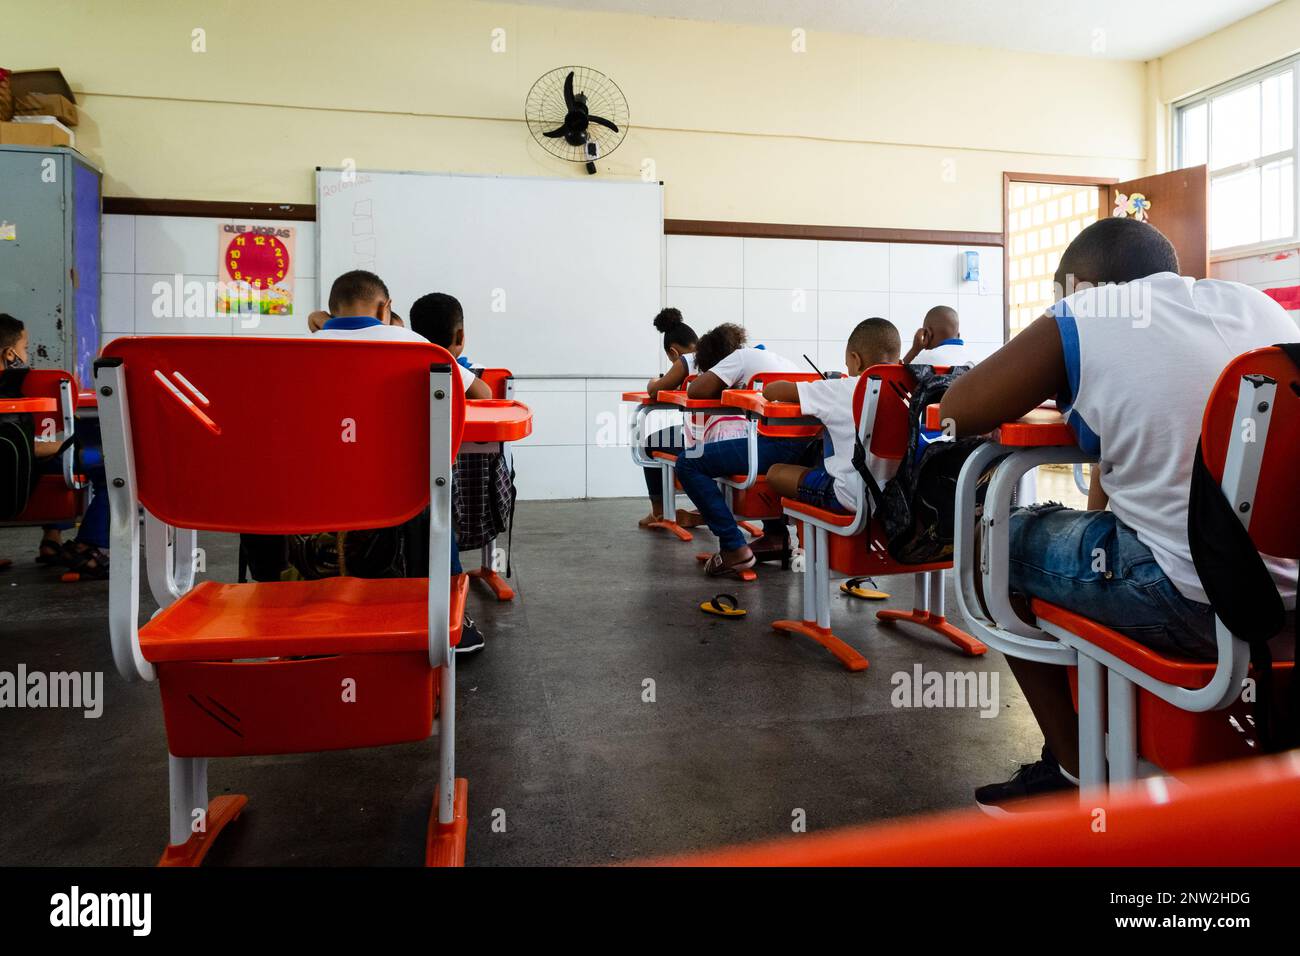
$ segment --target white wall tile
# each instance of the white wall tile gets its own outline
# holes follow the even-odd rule
[[[135,307],[135,290],[136,280],[134,275],[105,272],[101,277],[101,333],[134,334],[136,320]]]
[[[814,339],[770,339],[763,342],[766,348],[796,363],[801,371],[813,371],[804,359],[804,354],[816,361],[818,356],[819,343]]]
[[[605,447],[621,445],[625,451],[629,433],[629,425],[636,407],[621,400],[621,391],[607,390],[590,391],[586,392],[586,406],[585,419],[587,444]]]
[[[744,324],[744,294],[741,288],[716,288],[669,286],[666,290],[666,304],[677,308],[683,313],[683,320],[700,335],[719,324],[726,323]],[[662,336],[657,336],[657,340],[662,343]]]
[[[1286,281],[1300,279],[1300,252],[1290,250],[1286,252],[1247,257],[1237,260],[1237,275],[1236,280],[1244,283],[1268,286],[1275,284],[1292,284]]]
[[[1238,260],[1222,260],[1210,264],[1210,277],[1217,279],[1229,281],[1236,281],[1238,273]]]
[[[211,309],[208,291],[215,288],[216,275],[181,275],[178,289],[175,274],[143,274],[134,276],[135,290],[135,334],[183,334],[230,335],[233,329],[233,316],[220,315]]]
[[[890,249],[888,243],[841,241],[818,241],[818,290],[871,291],[889,291],[889,263]]]
[[[517,398],[519,394],[541,392],[585,392],[587,379],[583,378],[515,378],[515,386]]]
[[[668,235],[666,239],[666,286],[675,286],[740,288],[743,284],[743,239],[724,237]]]
[[[817,339],[818,296],[815,288],[803,289],[747,289],[744,293],[744,325],[751,345],[771,339]]]
[[[889,318],[890,298],[888,292],[870,292],[829,290],[818,290],[818,338],[823,341],[839,341],[843,346],[855,326],[864,319],[875,317]]]
[[[817,363],[819,369],[823,372],[839,371],[845,373],[845,352],[847,339],[842,340],[822,340],[817,343],[818,349],[816,353],[808,353]]]
[[[531,446],[517,442],[512,446],[519,498],[523,500],[539,500],[581,498],[585,496],[587,448],[582,445],[556,446]],[[631,469],[630,456],[627,463]]]
[[[920,328],[925,315],[934,306],[945,305],[959,310],[959,297],[956,293],[950,294],[903,292],[890,292],[889,319],[898,328],[905,352],[909,346],[916,329]]]
[[[135,226],[135,273],[140,274],[216,274],[219,254],[218,227],[226,219],[153,216],[137,216]]]
[[[1003,321],[1002,296],[970,294],[960,294],[958,308],[962,339],[974,341],[1001,342],[1003,338]]]
[[[616,446],[606,447],[588,446],[586,458],[586,493],[588,497],[646,497],[643,471],[632,463],[628,448]]]
[[[102,220],[101,239],[102,256],[101,267],[103,273],[130,274],[135,273],[135,215],[104,215]]]
[[[644,391],[647,381],[652,376],[648,373],[644,378],[609,379],[591,378],[585,380],[585,389],[589,394],[595,392],[613,392],[619,394],[626,391]]]
[[[976,361],[982,361],[1002,347],[1002,342],[990,341],[978,341],[966,340],[966,348]]]
[[[516,445],[584,445],[587,440],[586,391],[568,392],[522,391],[516,386],[516,398],[533,409],[533,433]],[[583,386],[582,380],[578,380],[579,388]]]
[[[916,243],[891,243],[890,248],[890,292],[955,293],[959,291],[962,260],[962,247]]]
[[[817,242],[808,240],[745,238],[744,242],[744,285],[745,289],[814,290],[818,287]]]

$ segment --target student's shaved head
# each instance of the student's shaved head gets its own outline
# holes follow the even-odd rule
[[[1162,272],[1180,273],[1178,259],[1173,246],[1161,232],[1149,224],[1129,218],[1108,217],[1099,220],[1081,231],[1068,246],[1062,255],[1055,277],[1057,299],[1064,298],[1081,284],[1093,285],[1129,282]]]
[[[922,326],[931,332],[931,346],[937,345],[947,339],[959,337],[959,320],[957,311],[950,307],[941,305],[931,308],[925,315]]]
[[[389,291],[385,283],[374,273],[364,270],[353,270],[339,276],[333,283],[330,291],[328,304],[330,313],[335,316],[375,315],[377,306],[389,299]]]
[[[899,360],[901,349],[901,339],[897,328],[888,320],[878,317],[873,317],[859,322],[852,331],[847,344],[848,351],[857,353],[864,367],[880,364],[892,364]]]

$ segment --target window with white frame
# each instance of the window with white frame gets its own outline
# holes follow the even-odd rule
[[[1296,161],[1295,134],[1299,104],[1300,57],[1294,57],[1176,104],[1174,117],[1177,164],[1179,168],[1207,164],[1210,178],[1209,230],[1211,252],[1280,243],[1296,239],[1299,166]]]

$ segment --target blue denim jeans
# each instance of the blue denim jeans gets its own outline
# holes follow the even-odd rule
[[[723,493],[714,480],[719,477],[746,474],[748,470],[748,441],[740,438],[707,443],[697,453],[680,457],[676,468],[677,478],[718,540],[721,550],[737,550],[747,542],[726,504]],[[806,458],[811,443],[821,444],[819,439],[795,438],[770,438],[759,436],[757,443],[757,473],[764,474],[772,465],[780,463],[795,464]],[[764,533],[779,535],[785,532],[786,518],[764,520]]]
[[[1061,606],[1122,633],[1157,651],[1212,661],[1217,655],[1214,617],[1210,606],[1185,598],[1172,583],[1135,532],[1109,511],[1076,511],[1052,502],[1017,510],[1009,517],[1010,585],[1013,591]]]

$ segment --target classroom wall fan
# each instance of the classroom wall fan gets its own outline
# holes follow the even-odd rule
[[[626,134],[628,119],[627,99],[612,79],[593,69],[581,66],[566,66],[549,71],[537,80],[529,91],[525,105],[526,121],[533,136],[548,152],[567,161],[585,163],[588,174],[596,173],[595,160],[605,157],[620,145]]]

